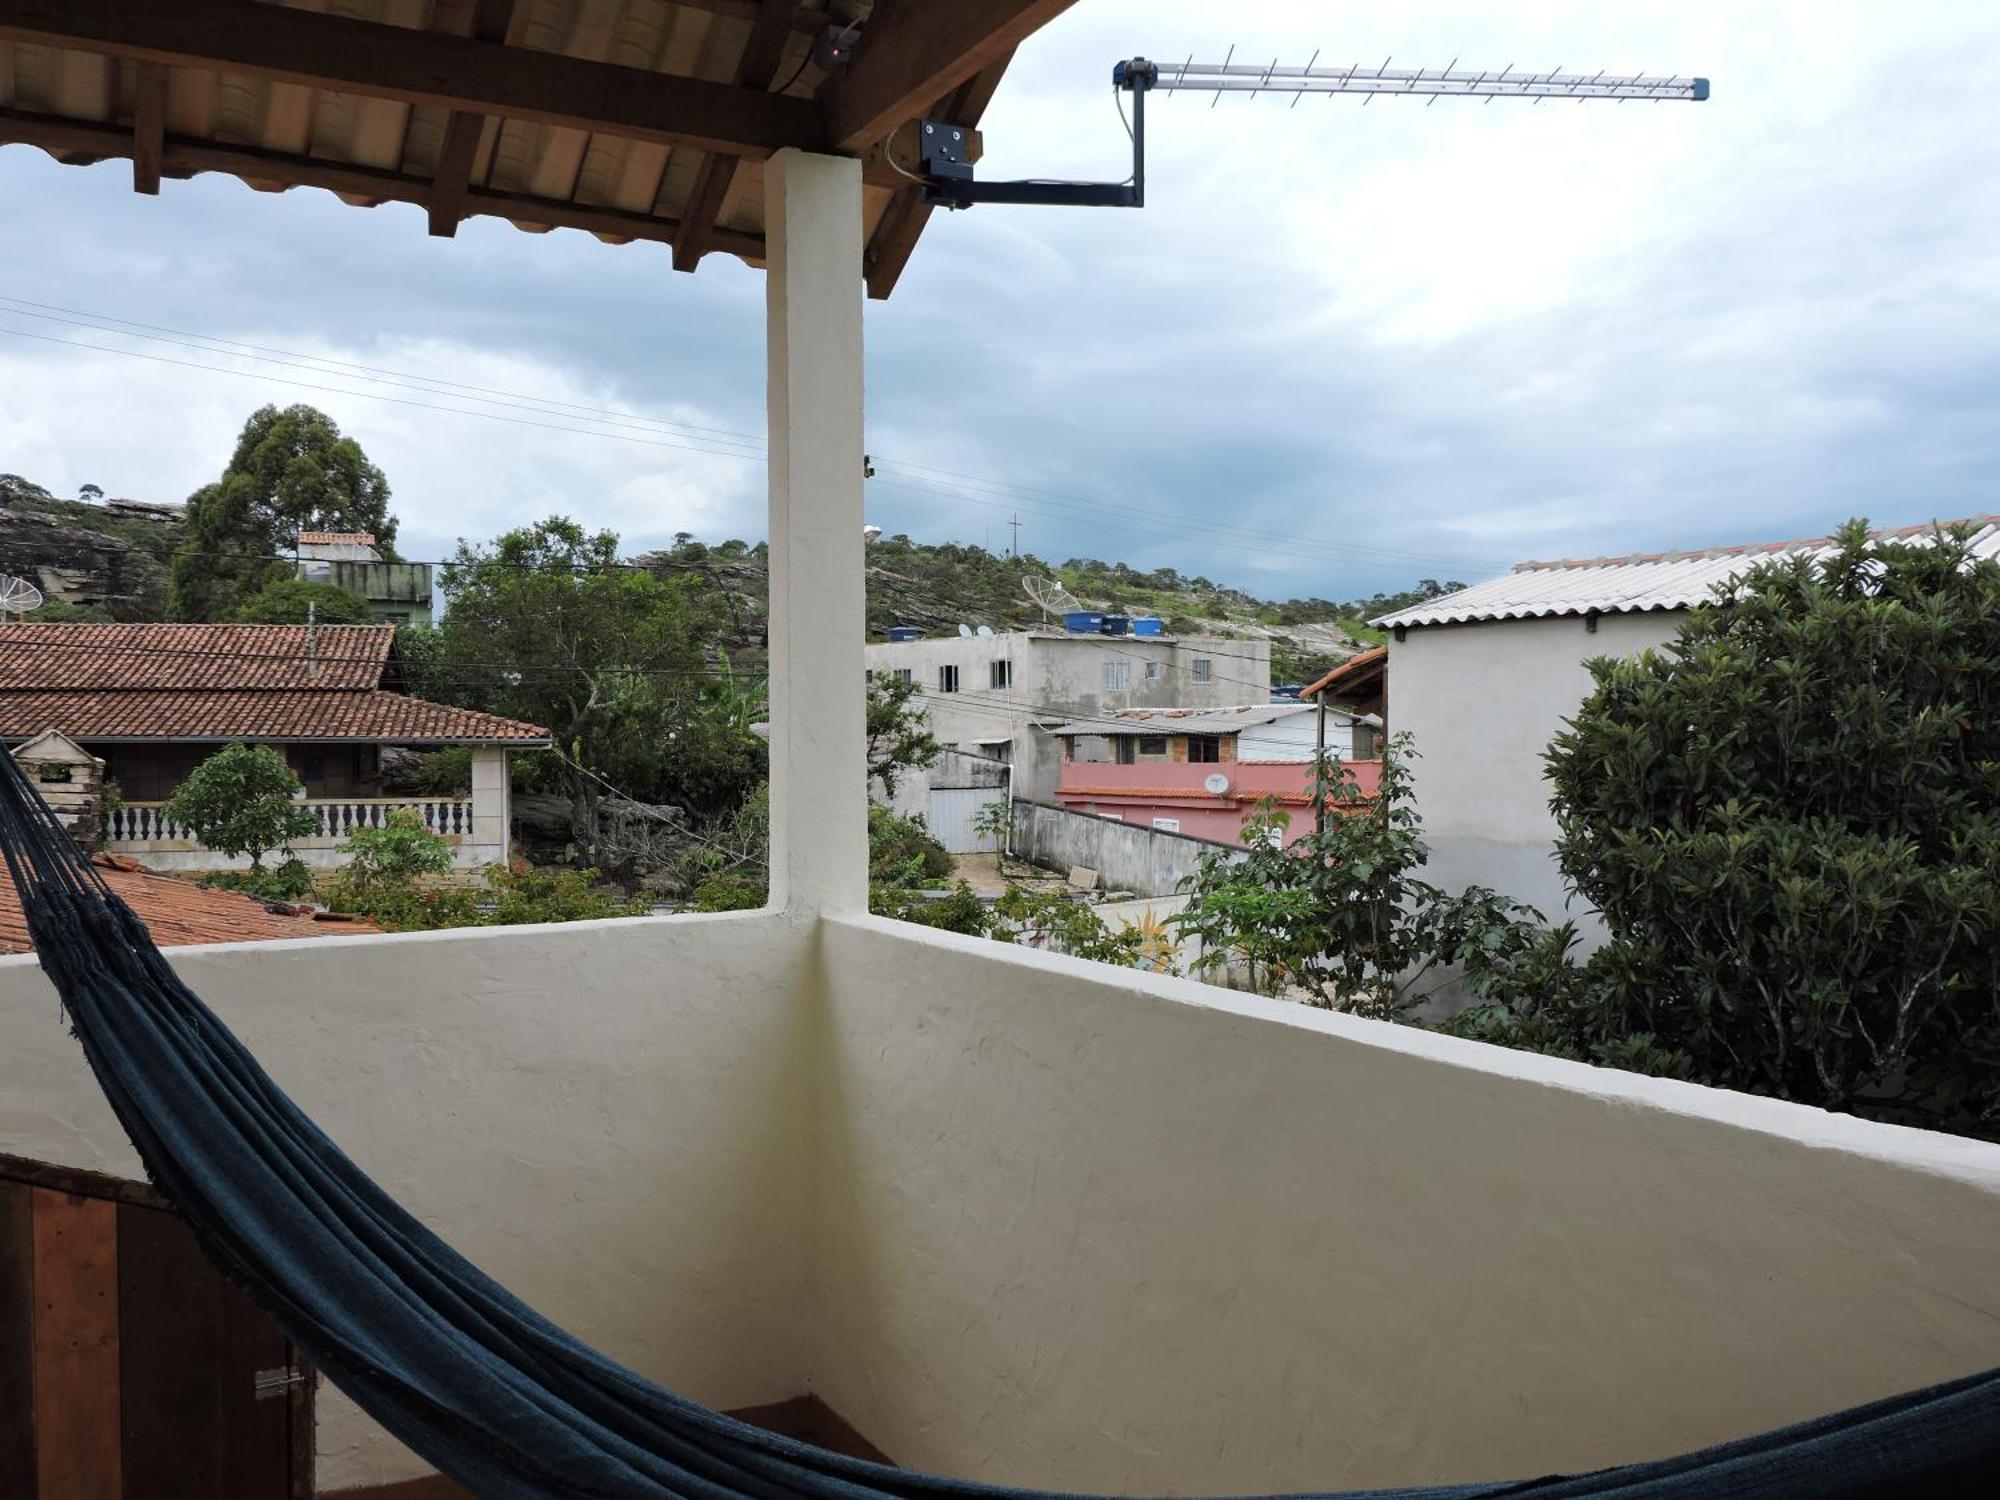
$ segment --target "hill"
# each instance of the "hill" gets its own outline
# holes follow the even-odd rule
[[[61,499],[20,476],[0,473],[0,572],[25,578],[43,590],[47,603],[35,613],[38,619],[152,620],[165,618],[167,562],[180,537],[183,523],[181,507],[111,498],[91,502]]]

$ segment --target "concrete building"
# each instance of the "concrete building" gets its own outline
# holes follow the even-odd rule
[[[717,249],[766,267],[772,770],[769,905],[756,911],[178,948],[173,968],[357,1165],[465,1256],[610,1358],[705,1405],[764,1418],[809,1394],[910,1472],[1077,1492],[1231,1494],[1507,1479],[1669,1456],[1992,1368],[2000,1359],[2000,1147],[1602,1067],[1596,1068],[870,915],[863,704],[863,292],[890,290],[929,213],[920,186],[872,151],[928,110],[974,125],[1011,55],[1061,4],[885,4],[830,82],[788,9],[539,0],[534,46],[278,5],[15,5],[0,31],[83,54],[36,73],[35,111],[10,106],[5,132],[80,160],[132,154],[141,186],[183,169],[320,184],[362,201],[418,196],[444,233],[469,213],[674,243],[688,269]],[[97,1087],[33,956],[0,956],[0,1152],[44,1175],[0,1190],[32,1246],[0,1269],[53,1257],[49,1213],[90,1229],[62,1320],[14,1283],[0,1374],[42,1349],[33,1452],[0,1492],[111,1496],[141,1420],[170,1431],[176,1453],[288,1453],[231,1500],[414,1495],[432,1467],[330,1384],[287,1380],[279,1399],[202,1401],[201,1337],[121,1351],[122,1326],[207,1328],[175,1283],[122,1281],[119,1208],[41,1186],[51,1168],[139,1178],[142,1156]],[[565,254],[560,265],[640,345],[675,336],[672,278],[598,269],[645,246]],[[122,175],[95,167],[41,228],[82,239]],[[478,256],[533,259],[546,242],[481,236]],[[424,219],[398,211],[366,226],[407,243]],[[501,165],[467,181],[483,119]],[[285,107],[234,109],[244,78]]]
[[[430,564],[383,560],[374,534],[363,532],[303,532],[298,537],[296,553],[298,575],[307,581],[330,584],[361,596],[370,606],[371,618],[375,623],[426,627],[434,622],[432,572]]]
[[[1428,878],[1448,890],[1481,883],[1535,906],[1551,919],[1576,918],[1587,942],[1601,930],[1588,907],[1572,907],[1552,850],[1557,831],[1542,762],[1551,740],[1593,687],[1586,663],[1597,657],[1636,654],[1670,642],[1691,608],[1712,597],[1717,587],[1770,559],[1825,549],[1826,538],[1665,553],[1519,564],[1504,577],[1394,613],[1373,623],[1392,629],[1387,670],[1395,685],[1395,730],[1412,733],[1419,756],[1414,766],[1415,797],[1431,852]],[[1984,556],[2000,556],[2000,522],[1984,517],[1975,545]],[[1881,538],[1921,536],[1929,525],[1875,533]]]
[[[1063,722],[1146,708],[1218,709],[1268,700],[1270,685],[1269,641],[1211,637],[1106,635],[1050,630],[1028,630],[984,636],[932,638],[869,644],[865,654],[869,674],[904,676],[921,686],[933,734],[947,746],[1008,761],[1015,767],[1015,795],[1044,800],[1054,795],[1061,771],[1060,747],[1048,731]]]

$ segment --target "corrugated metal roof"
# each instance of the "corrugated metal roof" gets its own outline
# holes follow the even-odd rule
[[[1060,724],[1048,732],[1058,735],[1090,735],[1112,737],[1131,735],[1188,734],[1231,734],[1300,714],[1317,712],[1313,706],[1298,704],[1266,704],[1217,709],[1177,708],[1132,709],[1116,710],[1096,717]]]
[[[1071,1],[967,13],[935,26],[946,0],[875,13],[874,0],[288,0],[186,0],[124,11],[100,0],[0,20],[0,143],[31,144],[70,164],[131,157],[142,192],[203,172],[227,172],[262,190],[320,187],[359,207],[399,201],[426,207],[437,234],[469,216],[495,215],[531,232],[577,227],[610,242],[671,242],[683,270],[711,249],[763,264],[762,157],[784,143],[851,152],[864,160],[863,220],[871,294],[886,296],[928,218],[911,148],[920,115],[975,128],[1016,43]],[[954,44],[926,72],[894,45],[911,28],[943,32],[914,45],[929,54],[941,39]],[[844,38],[854,64],[829,75],[815,59],[815,42],[830,29]],[[696,83],[698,91],[648,89],[641,73]],[[257,16],[266,9],[311,14],[291,23]],[[541,68],[517,61],[519,52],[563,59]],[[885,54],[866,88],[846,83]],[[913,85],[907,96],[884,96],[885,78]]]
[[[1508,575],[1377,618],[1375,625],[1419,627],[1493,620],[1686,609],[1711,598],[1717,587],[1763,563],[1784,555],[1826,552],[1832,539],[1820,537],[1690,551],[1520,563]],[[1963,520],[1872,531],[1874,539],[1917,539],[1931,534],[1938,525],[1973,527],[1973,550],[1981,557],[2000,558],[2000,516],[1990,515]]]

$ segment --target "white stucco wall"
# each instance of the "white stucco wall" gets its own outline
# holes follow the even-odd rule
[[[802,1151],[810,1076],[799,996],[807,943],[799,928],[779,916],[749,914],[177,949],[174,966],[244,1039],[285,1089],[387,1190],[470,1257],[559,1323],[659,1381],[723,1408],[787,1399],[805,1389],[807,1351],[798,1332],[807,1247],[798,1231],[810,1170]],[[32,956],[0,958],[0,1152],[136,1178],[140,1165],[105,1104]],[[330,1489],[411,1477],[428,1469],[326,1385],[320,1396],[320,1485]]]
[[[814,1390],[903,1464],[990,1480],[1109,1493],[1255,1493],[1532,1475],[1665,1455],[2000,1363],[2000,1148],[1707,1089],[1613,1073],[1173,981],[1142,977],[860,917],[827,924],[829,986],[819,1129]]]
[[[1566,888],[1551,852],[1556,832],[1542,760],[1550,742],[1593,685],[1584,663],[1595,657],[1633,654],[1670,641],[1684,615],[1680,612],[1602,615],[1593,634],[1579,616],[1411,629],[1388,647],[1394,731],[1412,733],[1419,756],[1414,771],[1415,800],[1431,852],[1426,878],[1449,891],[1480,883],[1534,905],[1552,922],[1576,917],[1587,940],[1600,930],[1588,908],[1566,906]]]

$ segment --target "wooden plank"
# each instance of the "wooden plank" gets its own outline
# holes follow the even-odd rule
[[[788,146],[824,151],[827,135],[816,103],[720,83],[247,0],[0,0],[0,38],[189,67],[210,68],[314,87],[491,114],[672,145],[685,144],[761,157]]]
[[[121,1500],[120,1401],[116,1235],[118,1209],[112,1202],[33,1187],[33,1257],[35,1290],[34,1369],[37,1439],[38,1500]]]
[[[284,1366],[287,1346],[273,1325],[210,1264],[183,1221],[173,1214],[128,1205],[118,1208],[119,1348],[123,1396],[121,1441],[123,1477],[129,1493],[153,1500],[208,1500],[222,1496],[278,1500],[287,1490],[290,1413],[285,1399],[255,1400],[255,1372]]]
[[[56,1165],[0,1153],[0,1181],[10,1181],[48,1188],[61,1192],[171,1209],[170,1199],[149,1184],[82,1169]]]
[[[1075,0],[952,0],[949,4],[880,0],[851,66],[822,89],[830,148],[837,152],[860,153],[1009,53],[1022,41],[1067,9]]]
[[[429,231],[433,236],[453,237],[464,213],[473,167],[487,117],[480,113],[454,110],[449,116],[427,205]],[[440,0],[433,16],[433,29],[471,36],[486,42],[505,42],[515,7],[514,0]]]
[[[158,195],[161,181],[161,158],[165,142],[165,114],[168,85],[168,69],[162,64],[141,62],[136,69],[133,109],[133,160],[134,190],[142,194]]]
[[[710,234],[715,226],[735,174],[738,157],[711,152],[702,163],[684,208],[681,231],[674,244],[673,263],[676,270],[693,273],[708,248]],[[768,90],[775,81],[792,30],[791,19],[796,11],[795,0],[765,0],[737,65],[734,80],[738,85]]]
[[[33,1286],[32,1189],[24,1183],[0,1181],[0,1495],[37,1500],[33,1384]]]
[[[256,185],[319,187],[351,197],[427,205],[432,185],[430,177],[384,169],[350,165],[169,136],[163,155],[163,172],[180,178],[211,170],[234,175]],[[672,243],[680,226],[678,219],[616,209],[592,207],[475,187],[468,194],[466,214],[496,216],[516,222],[577,229],[619,239]],[[31,144],[63,157],[119,158],[131,154],[131,136],[124,130],[0,108],[0,143]],[[718,229],[711,234],[711,248],[757,260],[764,256],[763,237]]]
[[[869,297],[879,300],[890,296],[932,214],[933,205],[925,201],[920,190],[910,189],[899,195],[884,214],[864,254],[864,271]],[[942,120],[968,127],[976,126],[1003,77],[1013,55],[1010,49],[952,92],[929,113]]]

